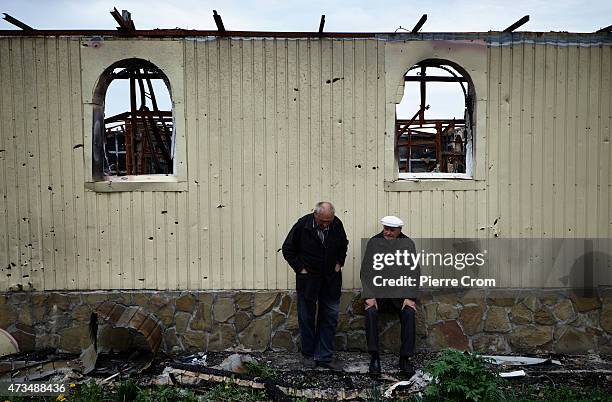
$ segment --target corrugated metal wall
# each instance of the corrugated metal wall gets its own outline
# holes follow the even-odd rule
[[[407,219],[407,233],[415,237],[469,237],[498,235],[502,237],[610,237],[611,211],[610,195],[611,47],[522,43],[489,47],[487,127],[478,131],[487,135],[487,188],[479,191],[384,192],[382,133],[385,129],[384,41],[369,40],[185,40],[185,102],[189,187],[187,192],[96,193],[84,190],[83,143],[79,40],[63,38],[1,38],[0,43],[0,290],[19,284],[38,289],[104,289],[113,288],[184,289],[291,288],[294,280],[279,250],[285,235],[295,219],[310,210],[318,199],[333,200],[350,236],[350,253],[344,273],[345,288],[358,287],[359,240],[378,231],[377,218],[390,212]],[[516,286],[535,285],[533,273],[513,273]]]

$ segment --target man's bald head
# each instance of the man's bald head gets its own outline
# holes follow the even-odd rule
[[[335,214],[335,209],[332,203],[323,201],[325,202],[319,202],[315,205],[314,212],[315,221],[320,228],[326,228],[330,225],[334,218]]]

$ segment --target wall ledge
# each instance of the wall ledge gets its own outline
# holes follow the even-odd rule
[[[132,181],[121,182],[117,181],[101,181],[97,182],[85,182],[85,189],[94,192],[137,192],[135,191],[150,192],[156,191],[159,192],[186,192],[188,189],[188,183],[184,181]]]
[[[457,191],[468,190],[477,191],[486,189],[486,180],[480,180],[447,179],[429,179],[425,180],[405,179],[400,179],[393,181],[385,181],[384,186],[384,190],[388,192],[430,191],[448,191],[459,190]]]

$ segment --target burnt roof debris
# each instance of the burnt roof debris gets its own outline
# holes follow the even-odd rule
[[[598,30],[594,33],[612,33],[612,25],[605,27]]]
[[[423,14],[422,16],[414,27],[411,32],[413,34],[417,34],[419,31],[423,26],[427,20],[427,14]]]
[[[6,13],[3,13],[4,15],[3,19],[12,24],[18,27],[24,31],[30,32],[35,31],[35,29],[19,20]]]
[[[213,17],[216,25],[219,32],[226,32],[221,16],[218,14],[216,10],[213,10]]]
[[[118,31],[125,33],[132,33],[137,32],[133,21],[131,17],[131,13],[127,10],[122,10],[121,14],[115,7],[110,13],[112,15],[119,25],[117,28]]]
[[[512,32],[514,31],[526,23],[530,20],[530,16],[529,15],[526,15],[502,31],[505,32]]]
[[[319,23],[319,28],[318,32],[321,33],[323,33],[325,22],[325,15],[321,15],[320,24]]]
[[[474,40],[495,41],[515,40],[519,38],[536,41],[565,41],[574,40],[590,42],[594,36],[608,43],[612,29],[612,25],[600,29],[596,31],[582,32],[552,31],[548,32],[532,31],[514,31],[529,21],[529,14],[523,17],[502,31],[435,32],[431,31],[426,32],[420,31],[427,20],[428,15],[424,13],[412,29],[400,26],[393,32],[324,32],[326,15],[321,15],[318,31],[299,32],[275,31],[256,31],[226,30],[220,14],[213,9],[213,17],[218,30],[206,30],[174,28],[136,29],[130,12],[126,10],[118,11],[115,7],[110,13],[119,25],[116,30],[98,29],[35,29],[4,12],[4,20],[22,29],[0,29],[0,36],[93,36],[97,37],[132,36],[158,38],[223,37],[285,38],[322,38],[372,39],[393,40]]]

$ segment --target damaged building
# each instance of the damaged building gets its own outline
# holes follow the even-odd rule
[[[332,200],[350,238],[336,344],[338,350],[366,349],[360,278],[361,240],[379,232],[379,217],[393,213],[406,221],[405,233],[414,238],[541,239],[566,238],[610,239],[612,226],[612,150],[609,139],[612,114],[612,36],[610,29],[594,33],[527,32],[437,33],[404,32],[390,33],[262,32],[227,31],[221,23],[217,31],[171,29],[137,30],[129,16],[118,16],[118,31],[43,31],[28,27],[0,32],[0,327],[25,351],[50,347],[74,353],[90,346],[91,313],[103,309],[96,337],[111,343],[123,329],[139,330],[147,342],[168,353],[234,349],[298,351],[299,341],[294,277],[279,249],[293,222],[321,200]],[[483,352],[611,353],[612,349],[612,278],[609,271],[596,271],[584,292],[576,292],[566,272],[555,276],[537,270],[532,263],[509,264],[488,267],[498,280],[496,288],[449,291],[422,288],[417,315],[418,348],[436,350],[447,346]],[[455,114],[446,115],[435,99],[436,84],[452,88]],[[398,349],[399,322],[389,319],[380,338],[387,350]],[[118,112],[108,110],[111,86],[123,85],[125,107]],[[410,98],[412,107],[399,109]]]

